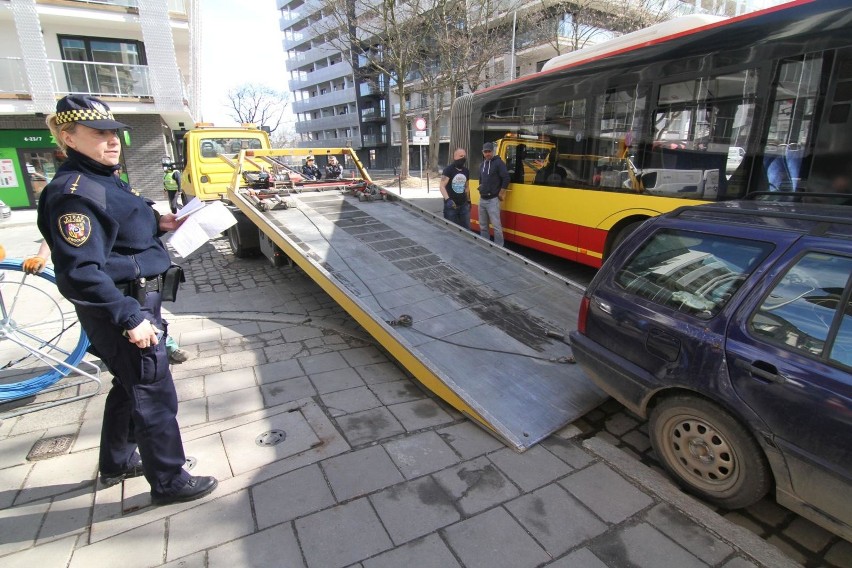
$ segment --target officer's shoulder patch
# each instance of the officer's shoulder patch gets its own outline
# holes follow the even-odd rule
[[[87,215],[79,213],[67,213],[59,216],[58,221],[60,233],[65,241],[71,245],[76,247],[80,247],[87,241],[91,234],[92,230],[92,226],[91,221]]]

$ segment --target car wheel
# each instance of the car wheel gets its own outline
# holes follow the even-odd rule
[[[652,410],[650,418],[650,437],[653,448],[666,470],[688,491],[716,505],[731,509],[745,507],[758,501],[769,491],[771,484],[770,472],[761,448],[740,423],[720,407],[700,398],[685,396],[676,396],[663,401]]]

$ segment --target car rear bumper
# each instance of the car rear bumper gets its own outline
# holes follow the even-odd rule
[[[656,389],[651,387],[650,375],[639,367],[607,349],[577,331],[571,331],[570,336],[573,354],[576,360],[583,368],[595,384],[609,395],[617,400],[634,413],[644,418],[646,414],[646,404],[651,395]]]

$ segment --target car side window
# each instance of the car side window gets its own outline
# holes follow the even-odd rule
[[[702,319],[710,319],[720,311],[740,287],[754,268],[773,249],[771,244],[710,234],[673,230],[662,230],[653,235],[615,275],[616,283],[628,292]]]
[[[750,329],[753,334],[790,349],[821,357],[828,353],[829,358],[848,366],[852,366],[852,312],[848,300],[841,305],[852,271],[852,259],[842,256],[816,252],[812,252],[801,257],[781,278],[750,319]]]

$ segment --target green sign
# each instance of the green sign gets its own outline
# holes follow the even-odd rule
[[[42,130],[0,130],[0,147],[25,148],[51,148],[56,147],[55,139],[47,128]]]

